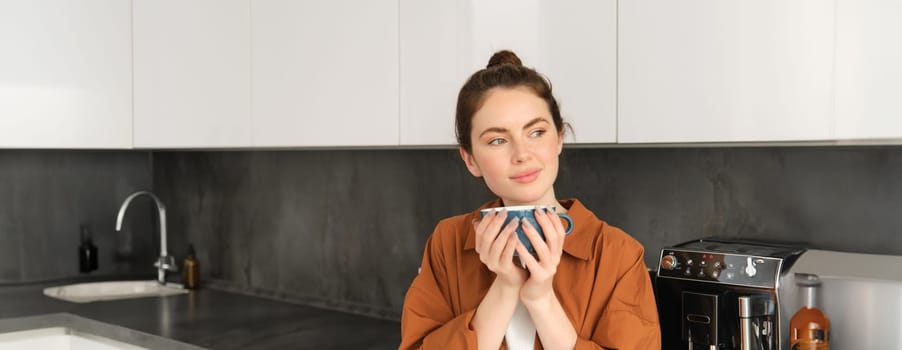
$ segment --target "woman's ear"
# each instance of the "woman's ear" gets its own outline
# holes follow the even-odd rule
[[[461,157],[471,174],[475,177],[482,177],[481,171],[472,154],[471,154],[462,147],[459,147],[459,152]]]

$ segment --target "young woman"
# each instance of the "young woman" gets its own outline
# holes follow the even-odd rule
[[[621,230],[602,221],[575,199],[557,200],[553,187],[558,171],[558,159],[563,147],[563,121],[548,81],[532,69],[524,67],[514,53],[501,50],[491,58],[487,67],[473,74],[461,89],[457,103],[456,124],[460,155],[471,174],[484,180],[489,189],[499,198],[469,213],[441,220],[427,242],[420,271],[407,292],[402,316],[400,349],[659,349],[660,333],[655,302],[640,243]],[[479,209],[522,205],[554,206],[558,212],[566,212],[573,220],[573,231],[565,237],[565,227],[555,213],[536,209],[536,219],[546,237],[543,241],[533,226],[513,220],[505,226],[506,213],[481,217]],[[514,232],[520,224],[535,249],[535,255],[529,253]]]

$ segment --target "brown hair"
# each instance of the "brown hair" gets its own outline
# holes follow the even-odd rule
[[[558,104],[552,93],[551,82],[532,68],[524,67],[515,53],[507,50],[503,50],[495,53],[490,59],[486,68],[475,72],[462,87],[458,96],[456,115],[456,135],[459,146],[469,153],[472,152],[471,132],[473,115],[482,107],[487,91],[497,87],[506,88],[527,87],[546,102],[558,133],[562,132],[564,123],[560,113]]]

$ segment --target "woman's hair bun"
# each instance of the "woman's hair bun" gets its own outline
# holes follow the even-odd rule
[[[514,52],[507,50],[502,50],[495,53],[490,59],[486,68],[497,66],[503,64],[509,64],[517,66],[521,66],[522,62]]]

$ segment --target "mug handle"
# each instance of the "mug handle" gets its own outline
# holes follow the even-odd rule
[[[569,235],[572,231],[574,226],[574,223],[572,219],[569,215],[562,213],[558,213],[557,215],[562,218],[566,220],[568,223],[568,227],[566,228],[565,235]]]

